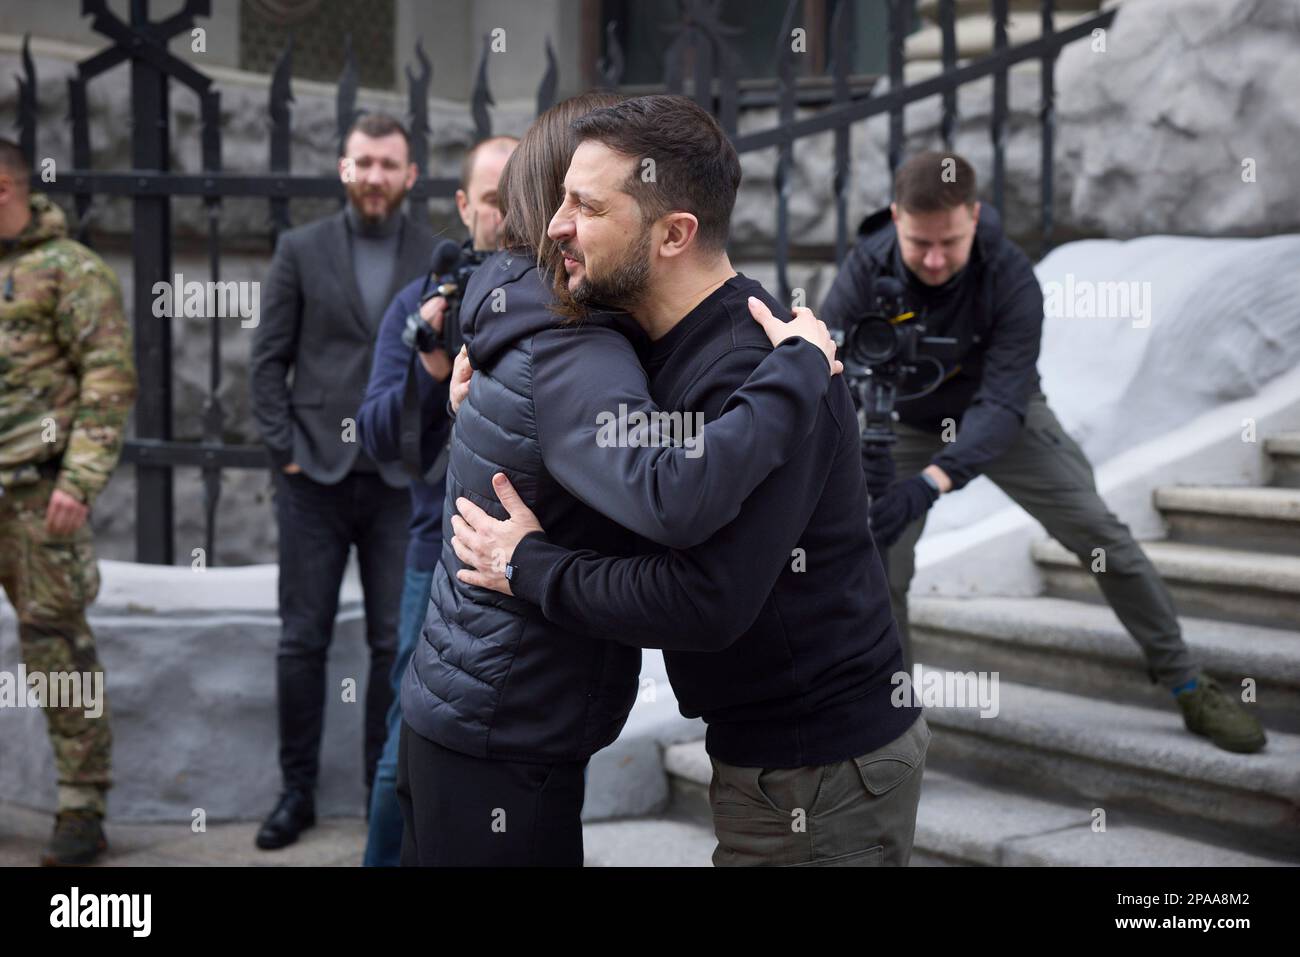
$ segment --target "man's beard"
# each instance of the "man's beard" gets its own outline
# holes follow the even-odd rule
[[[369,193],[368,189],[357,184],[348,185],[348,192],[349,200],[361,220],[368,225],[376,225],[388,219],[400,206],[406,194],[405,190],[398,190],[395,196],[381,190],[376,194],[382,197],[385,203],[383,212],[377,215],[371,215],[366,212],[364,201]]]
[[[572,299],[581,306],[602,305],[626,310],[636,305],[642,298],[648,285],[650,268],[649,259],[651,239],[649,231],[639,233],[639,238],[628,250],[626,254],[604,274],[593,278],[588,270],[572,294]]]

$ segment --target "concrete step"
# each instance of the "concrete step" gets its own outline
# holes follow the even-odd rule
[[[945,669],[995,671],[1005,680],[1125,703],[1167,709],[1173,706],[1168,689],[1150,683],[1141,649],[1105,605],[1049,597],[969,599],[918,597],[908,602],[914,658]],[[1197,618],[1179,619],[1188,648],[1205,669],[1226,687],[1239,687],[1243,676],[1256,679],[1257,715],[1267,728],[1300,733],[1300,635],[1290,631]]]
[[[1300,736],[1272,730],[1265,750],[1247,756],[1222,751],[1203,738],[1187,733],[1174,706],[1159,710],[1093,699],[999,680],[996,714],[984,718],[978,709],[966,707],[927,707],[926,716],[935,732],[930,748],[931,762],[937,769],[959,771],[988,783],[1058,798],[1105,809],[1108,814],[1138,812],[1159,820],[1161,829],[1221,844],[1300,859]]]
[[[712,867],[712,855],[716,842],[712,829],[697,822],[657,818],[600,822],[583,825],[584,866],[622,867]]]
[[[1015,791],[995,788],[926,767],[918,813],[914,856],[921,855],[936,863],[994,866],[1102,866],[1125,867],[1162,866],[1275,866],[1291,862],[1165,831],[1138,816],[1118,809],[1108,813],[1103,821],[1086,801],[1071,802],[1038,798]]]
[[[1300,488],[1300,431],[1273,435],[1265,439],[1265,452],[1271,457],[1272,473],[1271,484],[1275,486],[1294,488]]]
[[[1154,503],[1168,523],[1170,540],[1292,555],[1300,555],[1300,488],[1175,486],[1158,488],[1154,494]]]
[[[1300,556],[1270,554],[1179,542],[1155,541],[1141,544],[1172,594],[1180,613],[1300,631]],[[1090,572],[1084,570],[1075,557],[1053,540],[1036,542],[1031,549],[1034,559],[1042,566],[1048,595],[1100,602],[1102,596]]]
[[[1094,803],[1084,800],[1052,800],[982,784],[935,769],[928,760],[925,770],[911,866],[1270,866],[1289,863],[1286,859],[1246,852],[1231,846],[1169,831],[1134,811],[1108,809],[1103,830],[1094,829]],[[681,811],[692,813],[701,823],[710,821],[706,791],[711,770],[702,740],[673,746],[665,755]]]

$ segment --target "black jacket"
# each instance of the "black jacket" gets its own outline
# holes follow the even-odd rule
[[[800,445],[815,418],[830,379],[821,351],[801,340],[781,346],[745,386],[732,415],[703,432],[700,456],[687,447],[610,445],[600,423],[609,414],[653,410],[645,375],[631,340],[645,339],[628,317],[601,315],[580,326],[560,326],[548,307],[550,297],[529,257],[505,251],[483,263],[468,286],[462,308],[462,323],[476,375],[452,430],[444,527],[449,528],[457,497],[464,496],[498,518],[506,516],[491,487],[492,474],[502,470],[557,543],[617,555],[631,554],[637,534],[674,544],[694,544],[734,518],[748,493]],[[536,605],[464,584],[455,577],[462,565],[447,540],[434,579],[429,613],[401,689],[403,718],[418,734],[454,750],[477,757],[541,762],[584,759],[616,738],[636,697],[640,649],[585,637],[545,619]]]
[[[749,767],[796,767],[825,764],[856,757],[894,740],[915,721],[919,708],[892,706],[892,676],[902,668],[901,646],[891,610],[883,564],[870,536],[857,419],[847,386],[836,376],[820,403],[814,422],[789,460],[766,477],[745,500],[738,516],[695,547],[623,558],[568,546],[559,527],[523,538],[515,552],[512,590],[541,606],[548,618],[576,631],[633,646],[664,648],[668,673],[683,715],[706,719],[708,752],[721,761]],[[653,345],[647,361],[652,395],[661,408],[699,412],[710,422],[727,413],[742,382],[772,359],[767,339],[749,316],[745,298],[758,295],[779,316],[782,308],[754,281],[738,275],[727,282]]]
[[[325,484],[338,483],[353,467],[362,449],[344,420],[355,420],[366,390],[382,315],[367,316],[355,278],[344,210],[280,234],[264,286],[259,325],[255,330],[250,365],[251,404],[253,416],[276,468],[295,461],[310,479]],[[430,230],[403,213],[397,264],[386,301],[414,278],[428,270],[434,241]],[[378,463],[378,471],[388,485],[405,488],[409,480],[399,463]],[[292,370],[292,389],[287,380]]]
[[[1043,317],[1043,296],[1028,257],[1004,235],[996,208],[982,203],[971,258],[962,270],[941,287],[925,286],[902,262],[895,228],[887,208],[868,217],[859,229],[861,239],[849,254],[822,306],[820,316],[831,328],[842,328],[875,308],[875,280],[888,275],[903,281],[909,305],[922,309],[928,335],[958,338],[957,355],[943,357],[947,378],[933,394],[897,403],[900,422],[929,431],[940,431],[948,417],[958,424],[956,439],[933,460],[953,480],[955,489],[965,485],[1013,444],[1023,424],[1028,398],[1040,388],[1037,367]]]

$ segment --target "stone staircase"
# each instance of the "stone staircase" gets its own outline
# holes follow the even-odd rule
[[[1105,606],[1090,574],[1053,541],[1032,546],[1046,582],[1046,594],[1033,598],[914,598],[911,607],[913,651],[923,670],[999,672],[998,714],[984,718],[973,708],[927,708],[933,730],[912,863],[922,865],[1256,866],[1300,863],[1300,435],[1299,431],[1266,440],[1272,484],[1257,488],[1175,487],[1157,489],[1153,500],[1167,523],[1168,540],[1143,544],[1178,603],[1186,642],[1226,689],[1238,689],[1244,676],[1256,680],[1257,712],[1270,737],[1264,752],[1232,755],[1187,732],[1169,692],[1149,683],[1139,648]],[[588,828],[589,864],[708,864],[713,845],[707,797],[710,765],[701,740],[671,745],[663,753],[673,799],[661,819],[597,824]]]

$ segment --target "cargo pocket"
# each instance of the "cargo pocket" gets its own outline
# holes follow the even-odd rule
[[[791,866],[802,867],[884,867],[884,845],[876,845],[869,848],[849,853],[825,860],[810,861]]]
[[[892,790],[906,779],[921,765],[924,760],[932,733],[923,715],[918,717],[912,727],[897,739],[881,748],[854,759],[864,786],[873,796],[880,796]]]
[[[83,525],[74,535],[66,538],[49,538],[42,528],[35,531],[27,549],[26,590],[27,617],[34,622],[62,623],[80,616],[97,595],[101,583],[87,525]]]

